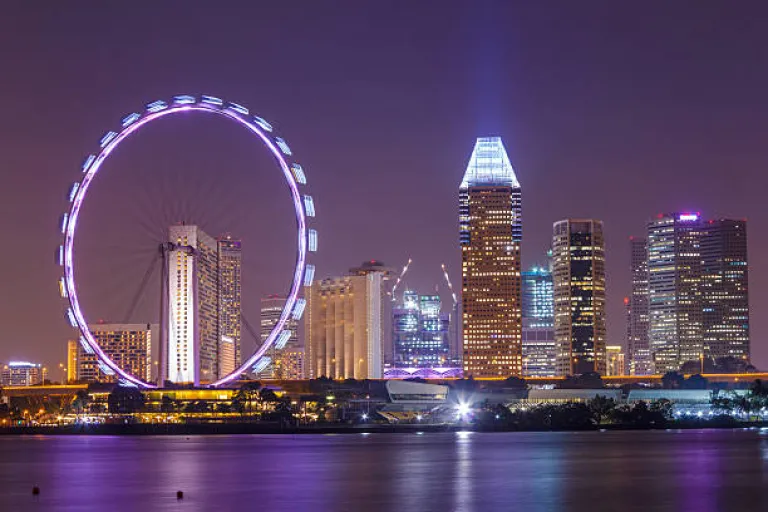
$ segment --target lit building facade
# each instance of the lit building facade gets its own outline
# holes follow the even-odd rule
[[[606,376],[617,376],[626,375],[625,355],[621,346],[615,345],[606,345]]]
[[[648,223],[648,267],[649,281],[648,288],[649,340],[655,374],[678,370],[686,361],[698,361],[704,356],[701,287],[701,240],[703,227],[698,213],[660,214]]]
[[[554,323],[554,301],[552,273],[548,268],[540,267],[534,267],[522,273],[522,318],[523,324],[522,335],[523,375],[527,377],[550,377],[556,375],[556,362],[557,348],[555,340]]]
[[[386,300],[385,281],[389,278],[390,270],[378,262],[372,261],[350,271],[350,275],[314,281],[307,291],[307,304],[304,315],[305,327],[305,367],[308,378],[328,377],[338,379],[380,379],[383,374],[382,348],[385,318],[384,307]]]
[[[77,340],[69,340],[67,346],[67,383],[71,383],[77,381],[77,373],[79,344]]]
[[[191,383],[197,385],[214,381],[228,374],[239,365],[241,333],[241,241],[226,237],[216,240],[205,233],[196,225],[174,225],[169,228],[169,242],[166,254],[167,274],[167,299],[166,352],[164,356],[163,375],[165,379],[175,383]]]
[[[47,378],[47,369],[40,364],[18,361],[13,361],[3,365],[0,375],[0,386],[6,387],[21,386],[30,386],[43,384]]]
[[[303,379],[303,349],[299,344],[297,321],[293,317],[289,317],[283,329],[291,332],[284,345],[280,348],[273,347],[269,350],[270,364],[256,375],[257,378],[268,379]],[[278,322],[286,302],[286,298],[278,295],[271,295],[261,299],[260,334],[261,343],[265,342],[273,328]]]
[[[708,221],[703,227],[703,236],[701,244],[702,268],[702,293],[704,350],[705,356],[714,359],[729,357],[750,361],[750,327],[748,289],[747,228],[746,220],[717,219]]]
[[[394,340],[394,367],[417,368],[443,367],[448,364],[449,354],[449,338],[450,320],[449,313],[441,313],[441,298],[436,295],[419,296],[416,292],[407,289],[403,294],[402,299],[392,310],[392,329]]]
[[[557,374],[562,376],[596,372],[604,375],[606,370],[605,341],[606,329],[605,260],[602,221],[590,219],[566,219],[553,224],[553,280],[555,327],[555,337],[558,348],[557,361]]]
[[[242,242],[229,236],[223,236],[217,239],[218,291],[218,308],[219,378],[232,373],[241,363],[241,339],[242,321],[241,317],[242,305],[241,293],[242,281]]]
[[[627,302],[627,342],[629,365],[631,375],[650,375],[654,371],[649,338],[649,313],[648,296],[649,292],[648,251],[647,239],[643,237],[630,237],[630,243],[631,255],[630,266],[632,282],[632,290]]]
[[[465,376],[484,377],[522,376],[521,248],[522,232],[522,195],[520,186],[501,139],[497,137],[477,139],[459,190],[459,222],[462,257],[462,318],[463,370]]]
[[[158,335],[159,326],[150,324],[93,324],[89,326],[94,338],[101,349],[118,367],[134,376],[146,381],[151,381],[153,376],[152,353],[152,339]],[[100,364],[95,354],[87,350],[79,343],[75,341],[68,341],[68,379],[80,382],[115,382],[116,378],[111,371],[105,365]]]

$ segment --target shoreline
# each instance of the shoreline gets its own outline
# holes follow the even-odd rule
[[[488,428],[482,425],[437,425],[433,424],[415,425],[334,425],[285,427],[275,424],[244,424],[240,423],[224,424],[117,424],[83,425],[59,427],[16,427],[0,428],[0,436],[56,436],[60,435],[89,436],[115,435],[124,436],[189,436],[212,435],[246,435],[263,434],[286,435],[321,434],[402,433],[431,433],[464,431],[490,433],[531,432],[589,432],[612,431],[686,430],[705,429],[712,430],[735,429],[768,428],[768,422],[746,422],[735,424],[716,424],[707,422],[688,421],[690,422],[671,422],[661,426],[641,427],[622,425],[596,425],[592,428],[578,429],[528,429]]]

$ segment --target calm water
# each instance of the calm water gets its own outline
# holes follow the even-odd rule
[[[274,510],[309,511],[480,511],[511,510],[538,511],[768,511],[768,431],[687,431],[683,432],[608,432],[604,433],[414,434],[194,437],[0,437],[0,511],[73,511],[77,510],[142,511]],[[40,497],[30,494],[33,484],[42,488]],[[185,492],[184,501],[176,501],[176,490]]]

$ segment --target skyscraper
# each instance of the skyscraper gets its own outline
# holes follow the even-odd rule
[[[118,367],[134,376],[143,380],[148,381],[152,379],[152,361],[151,350],[153,337],[157,335],[159,326],[148,324],[91,324],[89,327],[94,338],[101,349]],[[68,378],[82,382],[113,382],[117,380],[112,370],[100,363],[96,355],[76,341],[69,341],[68,346]]]
[[[307,304],[305,312],[305,363],[307,376],[314,379],[323,376],[333,378],[378,379],[383,374],[382,347],[385,320],[384,312],[385,294],[384,281],[389,277],[389,270],[380,263],[373,260],[350,270],[350,275],[314,281],[307,293]]]
[[[198,226],[181,224],[169,227],[169,243],[164,245],[165,269],[164,307],[163,314],[165,337],[161,364],[163,378],[176,383],[192,383],[196,385],[213,381],[231,372],[239,364],[241,292],[241,249],[239,241],[226,237],[217,241],[201,230]]]
[[[232,372],[241,364],[241,294],[242,272],[242,252],[241,241],[228,236],[222,236],[217,241],[218,287],[218,307],[219,377],[222,377]]]
[[[303,375],[302,367],[303,357],[297,356],[304,351],[299,345],[297,321],[291,316],[284,326],[284,330],[290,331],[290,335],[281,347],[277,348],[273,345],[268,354],[272,363],[258,374],[257,378],[292,379],[300,379]],[[273,328],[278,322],[286,301],[286,297],[271,295],[261,299],[260,339],[262,343],[266,340]]]
[[[478,138],[459,189],[459,215],[460,243],[462,251],[463,365],[464,376],[487,377],[504,377],[522,374],[521,266],[522,212],[521,207],[522,197],[521,188],[500,137]]]
[[[628,299],[627,332],[627,343],[630,371],[631,375],[647,375],[653,373],[653,363],[649,341],[648,282],[648,252],[647,239],[643,237],[630,237],[632,289],[631,295]]]
[[[750,357],[750,334],[748,286],[747,233],[745,220],[718,219],[708,221],[703,228],[703,236],[701,244],[702,272],[703,331],[705,356],[714,359],[725,357],[734,357],[748,362]]]
[[[395,367],[424,367],[428,368],[447,366],[449,357],[448,350],[449,326],[449,313],[441,313],[441,298],[436,295],[419,296],[415,291],[407,290],[402,294],[402,299],[392,310],[395,359]]]
[[[570,375],[594,372],[605,374],[606,367],[605,340],[606,335],[604,245],[602,221],[590,219],[566,219],[553,224],[553,261],[555,336],[558,347],[557,370],[558,375]]]
[[[698,213],[675,213],[671,214],[661,214],[648,223],[648,263],[649,283],[648,287],[649,329],[649,341],[656,374],[677,371],[686,361],[699,361],[703,356],[701,282],[701,249],[702,227]]]
[[[554,303],[552,274],[549,269],[539,266],[535,266],[522,273],[522,337],[523,375],[534,377],[549,377],[556,375],[556,348],[554,326]]]

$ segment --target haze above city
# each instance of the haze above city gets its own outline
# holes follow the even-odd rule
[[[254,5],[235,13],[170,1],[152,7],[95,5],[77,12],[64,6],[6,6],[0,19],[0,62],[4,62],[2,89],[6,100],[0,117],[1,227],[6,237],[0,299],[0,361],[28,359],[54,366],[65,359],[66,340],[74,337],[55,283],[61,272],[52,257],[61,237],[56,222],[66,206],[66,188],[80,176],[80,164],[106,130],[116,128],[122,116],[155,99],[186,93],[211,93],[242,103],[280,127],[306,170],[318,210],[319,251],[315,262],[319,278],[334,275],[373,257],[395,268],[414,258],[406,285],[425,293],[442,284],[440,263],[448,264],[454,282],[459,282],[458,187],[477,136],[502,136],[523,191],[523,268],[542,261],[551,241],[553,221],[568,217],[601,218],[605,226],[609,345],[625,343],[623,298],[630,292],[629,235],[643,235],[646,221],[657,213],[693,209],[707,218],[748,218],[753,364],[768,368],[768,322],[759,314],[768,304],[768,273],[759,258],[767,249],[768,214],[763,207],[768,153],[765,149],[768,27],[768,8],[740,12],[740,6],[711,1],[689,5],[654,2],[631,7],[611,2],[509,5],[505,2],[445,2],[437,15],[431,5],[336,5],[333,13],[320,4],[288,6]],[[235,127],[217,119],[169,120],[136,138],[106,166],[83,213],[83,244],[77,256],[87,317],[120,316],[128,306],[145,271],[154,239],[172,221],[200,222],[214,235],[227,230],[244,238],[244,308],[252,324],[258,317],[258,296],[285,291],[293,264],[295,235],[288,195],[265,151]],[[155,311],[147,298],[138,311]]]

